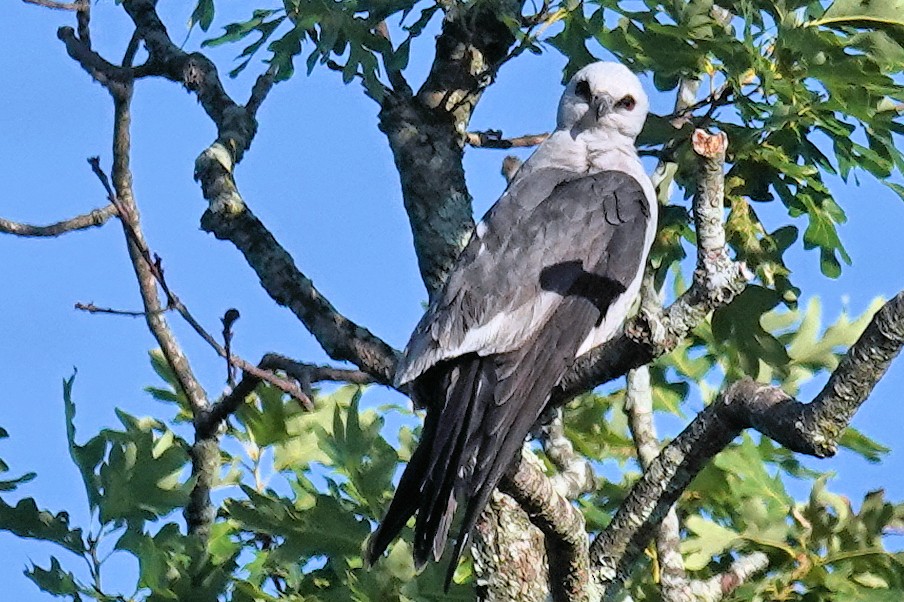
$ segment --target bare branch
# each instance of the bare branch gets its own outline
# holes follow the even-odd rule
[[[107,186],[108,194],[118,211],[126,240],[129,256],[135,272],[144,306],[146,324],[160,346],[161,350],[187,399],[196,420],[206,412],[209,406],[206,393],[194,374],[184,353],[166,321],[158,294],[157,281],[162,272],[158,265],[151,263],[140,225],[138,210],[134,200],[130,167],[130,105],[132,89],[131,81],[123,85],[108,87],[114,100],[114,120],[112,189]],[[210,498],[210,493],[218,472],[220,451],[216,437],[197,437],[190,451],[192,462],[192,477],[196,480],[184,512],[189,531],[202,541],[206,541],[215,517],[215,511]],[[92,168],[102,176],[98,161],[93,161]]]
[[[589,602],[596,599],[591,589],[590,568],[588,552],[588,541],[583,514],[565,497],[556,492],[534,454],[528,450],[523,450],[520,461],[504,478],[501,485],[502,491],[511,496],[528,514],[532,523],[544,533],[548,564],[550,588],[554,602]]]
[[[257,128],[254,114],[272,84],[272,74],[260,76],[246,108],[239,106],[226,94],[213,63],[200,53],[187,54],[173,44],[157,14],[153,0],[128,0],[123,4],[146,42],[150,55],[146,72],[180,82],[197,96],[202,106],[218,128],[218,138],[196,161],[195,174],[210,205],[201,220],[202,228],[219,238],[233,242],[256,272],[266,290],[277,303],[286,306],[296,314],[333,359],[352,362],[385,384],[392,383],[397,352],[370,332],[341,315],[297,268],[292,258],[245,204],[238,191],[233,176],[234,167],[250,145]],[[254,371],[255,367],[246,363],[238,367],[245,371]],[[206,340],[217,348],[219,344],[202,334]]]
[[[131,70],[117,66],[109,62],[91,49],[90,44],[76,36],[75,30],[71,27],[60,27],[57,33],[59,39],[64,42],[68,54],[97,82],[119,95],[130,95],[129,85],[133,77]]]
[[[121,310],[110,308],[97,306],[93,303],[85,303],[77,302],[74,306],[75,309],[88,312],[89,313],[98,313],[131,317],[147,317],[147,311]],[[164,313],[172,308],[163,308],[157,313]]]
[[[538,145],[548,138],[549,133],[523,135],[518,137],[507,139],[503,138],[501,130],[487,130],[476,132],[468,132],[466,136],[466,143],[473,147],[497,149],[508,149],[518,147],[530,147]]]
[[[637,450],[638,459],[642,469],[646,471],[660,451],[660,444],[656,434],[653,419],[653,403],[648,366],[642,366],[628,372],[625,411],[628,417],[629,428]],[[657,558],[660,569],[660,586],[663,602],[695,602],[690,587],[680,550],[680,525],[675,507],[671,506],[655,532]]]
[[[597,580],[611,597],[626,576],[656,527],[690,482],[708,462],[746,428],[753,428],[791,450],[819,457],[833,455],[838,439],[854,413],[865,400],[904,344],[904,291],[883,306],[832,374],[824,388],[812,403],[806,404],[795,400],[778,388],[744,379],[729,386],[714,403],[704,409],[679,436],[663,449],[630,492],[608,527],[591,544],[591,559]]]
[[[0,232],[23,237],[55,237],[70,232],[101,226],[117,213],[114,204],[109,204],[103,207],[82,215],[48,225],[39,226],[16,222],[0,218]]]
[[[381,383],[389,385],[393,380],[398,352],[367,330],[340,314],[315,287],[310,279],[300,272],[289,254],[244,203],[235,187],[230,173],[218,160],[226,160],[222,149],[210,149],[198,159],[197,171],[207,198],[212,202],[202,218],[202,228],[220,239],[231,241],[243,254],[260,279],[262,286],[278,304],[288,307],[305,325],[330,357],[338,361],[348,361],[369,373]]]
[[[537,435],[545,453],[558,470],[550,479],[556,492],[567,499],[574,500],[584,494],[594,491],[596,487],[596,479],[593,468],[589,461],[575,451],[571,442],[565,434],[561,407],[557,408],[552,419],[539,427]]]
[[[276,67],[272,65],[265,72],[258,77],[253,87],[248,101],[245,106],[246,111],[255,117],[258,110],[275,84]]]
[[[313,410],[314,406],[308,389],[310,384],[327,381],[364,385],[378,382],[371,375],[362,371],[323,366],[298,362],[277,354],[269,353],[264,356],[254,370],[245,370],[242,378],[232,391],[212,407],[204,418],[203,425],[198,429],[202,432],[214,432],[225,419],[239,408],[244,401],[263,380],[273,383],[275,379],[286,382],[273,373],[279,370],[299,383],[300,387],[294,387],[294,392],[290,394],[307,410]]]
[[[301,382],[315,383],[328,381],[362,385],[373,384],[378,382],[372,375],[364,371],[344,369],[299,362],[277,354],[270,353],[264,356],[261,362],[261,367],[270,370],[278,370],[284,372],[289,376]]]
[[[733,591],[745,583],[753,576],[768,568],[768,558],[764,553],[756,552],[737,558],[727,571],[704,581],[695,580],[691,582],[691,602],[719,602],[730,595]]]
[[[227,383],[229,387],[235,387],[235,371],[232,362],[232,351],[231,347],[233,335],[232,325],[240,318],[240,314],[238,310],[234,308],[229,308],[225,313],[221,321],[223,328],[222,332],[224,352],[226,361],[227,371]]]
[[[82,0],[77,0],[74,2],[59,2],[52,0],[22,0],[23,2],[40,6],[52,9],[72,11],[84,11],[88,9]]]

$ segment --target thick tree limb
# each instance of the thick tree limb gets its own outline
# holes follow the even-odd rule
[[[497,489],[493,493],[474,530],[474,542],[471,546],[474,569],[477,598],[480,602],[547,602],[549,598],[549,573],[542,532],[532,524],[526,513],[514,499]]]
[[[606,530],[595,539],[590,548],[591,560],[596,577],[609,596],[613,595],[667,511],[702,468],[746,428],[753,428],[791,450],[819,457],[833,455],[839,437],[855,412],[868,396],[904,343],[904,291],[883,306],[832,374],[824,388],[811,404],[796,401],[778,388],[744,379],[729,386],[713,404],[703,410],[677,438],[666,446],[633,488]]]
[[[116,215],[116,208],[112,203],[85,214],[51,224],[41,226],[22,223],[0,218],[0,232],[23,237],[55,237],[70,232],[102,226],[112,217]]]
[[[89,41],[76,36],[75,30],[71,27],[60,27],[57,33],[58,37],[64,44],[69,55],[73,59],[96,81],[113,92],[122,95],[130,94],[131,83],[133,79],[133,69],[120,67],[111,63],[92,50]]]
[[[471,115],[485,88],[492,82],[497,67],[516,40],[504,18],[517,18],[520,14],[520,4],[515,0],[494,0],[463,7],[444,21],[442,32],[437,39],[435,56],[429,75],[414,98],[403,89],[387,96],[380,113],[380,128],[387,136],[400,176],[404,203],[412,230],[415,249],[422,278],[431,297],[441,288],[453,264],[474,228],[473,211],[462,164],[464,138]]]
[[[173,43],[156,11],[156,2],[152,0],[125,0],[123,5],[144,41],[150,56],[145,69],[145,74],[161,76],[181,84],[188,90],[195,93],[201,106],[219,128],[219,138],[226,136],[225,127],[237,142],[235,150],[239,158],[250,144],[257,127],[254,118],[230,98],[223,87],[214,64],[201,53],[186,53]]]
[[[549,585],[554,602],[591,602],[597,598],[591,587],[590,568],[588,552],[588,539],[583,514],[553,488],[552,481],[546,475],[536,456],[530,450],[524,450],[521,459],[505,477],[501,485],[502,491],[511,496],[529,516],[532,523],[543,532],[549,572]]]
[[[241,251],[260,279],[262,286],[277,303],[290,309],[315,337],[328,355],[336,361],[349,361],[370,374],[381,384],[392,384],[398,352],[369,331],[341,315],[329,301],[315,288],[311,280],[298,270],[292,258],[244,203],[234,186],[231,176],[216,159],[224,159],[222,147],[218,156],[209,150],[198,159],[197,170],[205,195],[212,202],[200,221],[203,229],[214,234],[218,239],[229,240]]]

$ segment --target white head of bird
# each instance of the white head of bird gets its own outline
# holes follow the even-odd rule
[[[570,130],[574,134],[593,130],[616,131],[633,141],[642,130],[649,108],[648,99],[638,78],[626,67],[619,63],[602,61],[589,64],[577,72],[568,83],[559,104],[557,122],[557,130]]]

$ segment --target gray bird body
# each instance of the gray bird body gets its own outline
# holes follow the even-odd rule
[[[518,172],[506,191],[478,225],[445,284],[417,326],[397,370],[396,381],[409,386],[413,400],[428,409],[421,441],[404,473],[385,519],[370,538],[367,559],[372,562],[382,553],[412,515],[416,514],[414,554],[417,565],[441,556],[458,502],[466,504],[454,555],[457,559],[483,507],[545,407],[550,392],[577,356],[614,336],[638,293],[646,257],[656,231],[656,204],[653,190],[632,145],[646,113],[646,98],[635,77],[620,65],[597,62],[578,73],[566,89],[559,111],[559,128],[544,142]],[[616,74],[615,88],[629,87],[631,106],[622,122],[607,93],[607,106],[589,96],[583,110],[574,89],[585,71],[588,77]],[[635,95],[643,102],[634,115]]]

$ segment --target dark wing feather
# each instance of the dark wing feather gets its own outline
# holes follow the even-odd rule
[[[443,360],[473,352],[486,355],[511,351],[523,345],[550,315],[552,308],[543,292],[567,292],[573,280],[594,265],[608,240],[604,235],[612,225],[629,222],[636,213],[643,218],[649,217],[648,204],[640,184],[624,172],[609,171],[579,178],[575,173],[557,169],[541,169],[516,182],[488,212],[459,258],[446,284],[415,329],[397,373],[398,384],[409,382]],[[541,269],[554,271],[542,278]],[[501,327],[489,329],[491,323]]]

